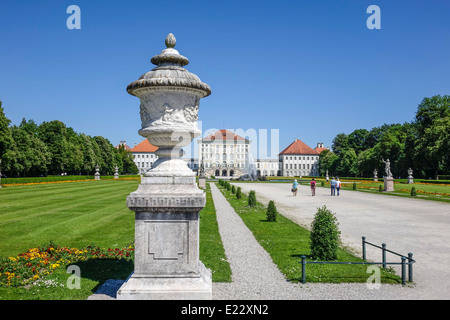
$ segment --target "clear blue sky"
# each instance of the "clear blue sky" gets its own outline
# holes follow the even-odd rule
[[[149,60],[164,49],[164,37],[171,32],[177,37],[176,49],[191,61],[186,68],[212,87],[212,95],[201,100],[199,115],[203,130],[217,128],[250,130],[279,129],[279,144],[280,152],[297,137],[314,148],[319,141],[330,147],[334,137],[340,132],[349,133],[358,128],[370,129],[385,123],[401,123],[413,121],[418,105],[424,97],[450,93],[450,26],[448,18],[450,1],[359,0],[199,1],[120,1],[80,0],[28,1],[2,0],[0,6],[0,95],[6,115],[16,125],[24,118],[38,122],[60,120],[78,132],[103,136],[115,145],[122,139],[132,146],[144,139],[136,133],[140,127],[139,99],[126,93],[126,86],[154,67]],[[81,8],[81,30],[70,30],[66,27],[67,7],[74,4]],[[374,4],[381,8],[381,30],[370,30],[366,27],[367,7]]]

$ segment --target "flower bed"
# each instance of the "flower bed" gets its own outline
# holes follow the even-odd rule
[[[57,246],[53,244],[49,244],[41,247],[29,249],[27,252],[20,254],[16,257],[0,258],[0,286],[7,287],[17,287],[24,286],[40,279],[50,274],[59,267],[78,262],[93,259],[131,260],[134,252],[134,244],[122,249],[101,248],[94,246],[88,246],[82,249],[63,247]]]

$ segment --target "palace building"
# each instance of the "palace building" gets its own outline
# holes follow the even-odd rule
[[[218,130],[212,134],[198,141],[199,166],[203,164],[205,176],[227,177],[236,178],[249,173],[251,154],[251,141],[236,134],[229,130]]]
[[[215,132],[202,139],[198,139],[198,159],[194,158],[183,158],[187,163],[189,168],[197,172],[203,163],[204,175],[208,177],[212,176],[224,178],[237,178],[247,174],[255,176],[319,176],[319,155],[322,151],[330,149],[324,147],[322,143],[317,143],[317,146],[313,149],[300,140],[296,139],[278,155],[278,159],[258,159],[254,160],[251,151],[251,141],[229,130],[222,129]],[[129,148],[133,156],[134,161],[139,170],[139,174],[143,174],[151,168],[153,163],[157,160],[156,150],[159,148],[152,145],[145,139],[133,148]],[[126,146],[125,140],[119,143]]]
[[[319,151],[310,147],[300,140],[296,139],[292,143],[279,154],[279,161],[281,165],[281,176],[319,176]]]

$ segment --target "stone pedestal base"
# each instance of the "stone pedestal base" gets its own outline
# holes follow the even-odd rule
[[[413,184],[414,182],[413,178],[409,178],[408,176],[407,181],[408,184]]]
[[[133,273],[117,292],[117,299],[120,300],[212,300],[212,283],[210,270],[205,267],[200,261],[200,275],[196,277],[178,277],[170,276],[164,277],[138,276]]]
[[[382,191],[388,192],[395,191],[394,186],[394,179],[392,178],[384,178],[384,190]]]
[[[95,181],[96,180],[100,180],[100,175],[98,174],[94,174]]]
[[[206,177],[199,177],[198,182],[199,180],[199,188],[203,189],[206,188]]]

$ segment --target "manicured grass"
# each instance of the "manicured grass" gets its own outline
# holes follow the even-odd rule
[[[216,216],[216,212],[210,189],[209,183],[207,183],[206,196],[206,205],[200,212],[200,260],[204,263],[206,267],[210,269],[212,273],[212,280],[215,282],[231,282],[231,270],[228,262],[226,258],[225,252],[220,235]]]
[[[248,207],[247,202],[247,195],[243,194],[240,200],[229,191],[218,185],[219,188],[242,219],[246,225],[252,232],[259,243],[268,252],[279,269],[286,277],[288,281],[297,282],[301,280],[301,256],[305,255],[311,262],[310,253],[309,240],[310,232],[292,221],[279,214],[278,214],[276,222],[268,222],[266,218],[266,207],[259,203],[254,207]],[[370,274],[367,273],[367,265],[347,265],[325,264],[307,264],[306,282],[329,282],[333,283],[350,282],[366,282]],[[338,252],[338,257],[337,261],[354,262],[362,262],[362,259],[355,256],[347,250],[340,248]],[[381,270],[381,282],[386,283],[400,283],[400,278],[394,274],[389,270]]]
[[[137,188],[139,181],[129,181],[101,180],[100,181],[75,182],[38,185],[9,187],[2,188],[0,192],[0,256],[13,256],[26,251],[29,249],[52,241],[61,246],[76,247],[84,247],[90,244],[95,244],[102,247],[123,247],[134,242],[134,213],[126,207],[126,196]]]
[[[126,197],[138,187],[139,181],[127,180],[96,180],[92,181],[59,183],[6,187],[0,189],[0,257],[15,257],[31,248],[35,248],[52,242],[56,245],[82,249],[90,245],[94,245],[105,248],[123,248],[134,242],[134,213],[126,207]],[[58,268],[49,275],[42,278],[48,285],[21,287],[0,287],[0,300],[7,299],[85,299],[90,295],[107,279],[126,279],[134,268],[133,261],[115,260],[106,260],[99,257],[90,260],[75,262],[81,268],[81,289],[68,289],[65,285],[70,274],[66,272],[66,264]],[[213,281],[226,282],[231,280],[231,271],[225,255],[217,225],[214,206],[209,189],[206,190],[207,202],[205,207],[200,213],[200,259],[212,271]]]

